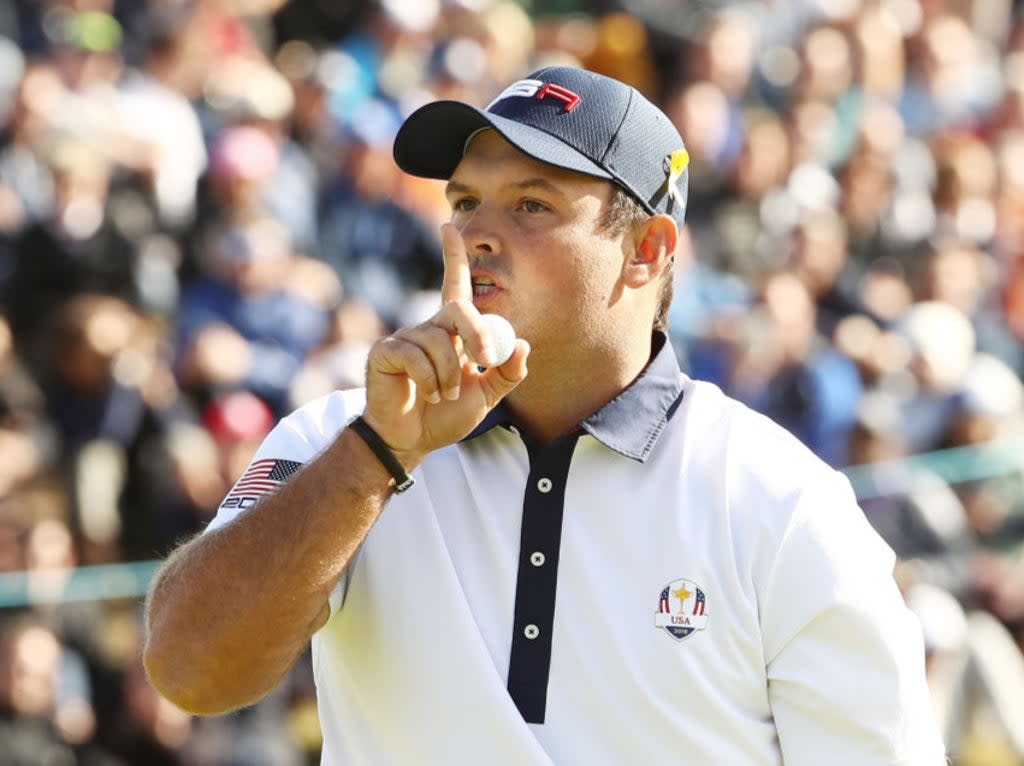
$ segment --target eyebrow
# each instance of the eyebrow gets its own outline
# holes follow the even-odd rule
[[[555,184],[543,177],[535,177],[505,184],[505,187],[520,191],[525,191],[531,189],[539,189],[555,195],[561,198],[565,198],[565,193]],[[445,187],[445,197],[462,194],[467,194],[473,192],[473,187],[459,181],[450,180]]]

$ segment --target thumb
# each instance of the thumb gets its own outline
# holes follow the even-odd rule
[[[530,351],[529,343],[522,339],[517,339],[515,348],[511,356],[504,364],[487,369],[480,377],[480,385],[485,397],[488,409],[492,408],[503,398],[525,379],[528,373],[527,361]]]

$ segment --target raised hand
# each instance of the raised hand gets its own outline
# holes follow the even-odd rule
[[[367,402],[364,418],[409,468],[429,452],[461,439],[469,433],[499,401],[526,377],[529,346],[525,340],[518,339],[513,354],[504,364],[481,371],[469,359],[466,352],[485,365],[493,360],[494,350],[487,328],[473,302],[470,269],[464,242],[458,229],[452,223],[442,226],[444,273],[441,309],[425,323],[399,331],[377,342],[370,351],[367,368]]]

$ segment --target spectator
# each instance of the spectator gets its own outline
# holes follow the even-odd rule
[[[280,155],[278,147],[266,133],[253,126],[229,126],[217,135],[210,153],[210,164],[204,185],[200,189],[203,213],[196,225],[195,235],[206,236],[219,225],[243,224],[250,219],[267,214],[266,199],[271,182],[279,167]]]
[[[161,469],[154,457],[171,422],[179,417],[177,391],[161,356],[160,339],[135,310],[114,297],[85,294],[70,300],[58,315],[47,342],[51,353],[43,384],[51,417],[63,436],[62,458],[74,502],[75,525],[82,535],[87,562],[109,560],[114,557],[145,558],[156,554],[152,518],[142,515],[142,509],[161,507]]]
[[[968,523],[980,542],[991,554],[977,560],[975,568],[975,590],[971,595],[1015,634],[1024,646],[1024,568],[1020,565],[1024,554],[1024,462],[1016,457],[1017,447],[1024,436],[1024,385],[1012,369],[995,357],[985,354],[976,354],[966,375],[959,397],[959,407],[947,433],[946,446],[953,447],[1012,445],[998,474],[958,483],[957,492],[964,506]]]
[[[859,311],[860,307],[855,294],[855,268],[849,261],[846,225],[842,217],[831,209],[809,212],[795,228],[791,266],[809,291],[817,307],[817,330],[823,338],[834,341],[835,329],[843,319]]]
[[[900,100],[900,109],[911,135],[921,135],[951,128],[969,128],[978,125],[986,111],[994,107],[1000,95],[1000,76],[991,59],[983,55],[983,49],[964,19],[943,10],[943,4],[937,4],[937,12],[923,23],[919,37],[908,49],[911,55],[906,86]]]
[[[767,276],[762,285],[758,310],[760,321],[764,322],[773,348],[768,352],[748,346],[746,352],[750,355],[765,355],[765,363],[753,369],[741,356],[734,369],[739,375],[726,381],[725,388],[746,403],[771,417],[795,434],[824,460],[836,466],[846,465],[847,457],[845,448],[861,395],[861,383],[853,364],[830,347],[816,331],[816,309],[806,285],[796,276],[787,271]]]
[[[286,227],[296,249],[310,256],[316,252],[316,216],[319,182],[307,150],[290,138],[289,131],[295,105],[295,95],[288,80],[263,58],[233,56],[208,75],[205,85],[209,116],[222,124],[223,141],[230,141],[235,129],[245,132],[247,142],[238,147],[222,146],[229,153],[240,149],[242,156],[230,158],[231,163],[244,163],[246,153],[257,148],[255,131],[261,133],[264,141],[268,139],[273,149],[257,149],[274,156],[265,169],[254,202],[262,212],[278,218]],[[217,169],[231,172],[231,165]]]
[[[41,761],[53,763],[80,763],[86,766],[100,766],[104,763],[102,751],[89,743],[95,720],[89,697],[68,692],[82,679],[81,659],[63,645],[54,633],[30,617],[7,624],[0,635],[0,748],[10,766],[31,766]]]
[[[281,222],[264,216],[225,230],[206,252],[207,275],[185,289],[178,315],[178,369],[185,384],[204,399],[221,391],[244,387],[264,398],[278,414],[286,407],[289,383],[311,351],[323,341],[328,329],[328,305],[302,292],[294,277],[301,258],[292,251],[288,235]],[[330,280],[328,271],[316,271],[321,280]]]
[[[960,311],[945,303],[927,301],[912,305],[899,321],[899,332],[909,344],[911,355],[909,369],[881,383],[881,388],[891,390],[900,401],[909,453],[923,452],[939,448],[956,412],[957,397],[976,350],[975,334],[969,320]]]
[[[136,169],[145,182],[161,227],[180,232],[191,223],[195,213],[197,182],[206,166],[207,154],[199,118],[187,95],[193,90],[185,57],[188,45],[176,18],[151,12],[141,67],[127,71],[122,84],[120,106],[121,132],[146,148]]]
[[[221,485],[215,499],[219,502],[248,465],[260,443],[274,425],[274,417],[269,406],[249,391],[232,391],[216,398],[203,410],[202,425],[212,438],[217,450],[216,465],[221,477]]]
[[[385,335],[386,325],[369,302],[358,298],[350,298],[343,301],[333,313],[330,331],[323,344],[312,353],[306,364],[293,381],[290,393],[290,400],[293,406],[298,406],[333,390],[358,387],[362,380],[369,350],[375,340]]]
[[[52,146],[47,157],[55,177],[55,205],[49,217],[30,226],[15,241],[13,247],[14,267],[5,298],[9,319],[19,351],[32,370],[39,371],[45,351],[40,344],[46,321],[56,315],[73,296],[88,292],[107,294],[133,303],[137,297],[134,245],[116,226],[106,212],[113,170],[109,162],[87,143],[67,139]]]
[[[862,507],[870,523],[894,549],[898,557],[896,576],[905,593],[912,585],[924,583],[964,597],[969,590],[970,565],[969,559],[977,547],[962,504],[949,484],[939,475],[927,467],[908,462],[904,425],[898,401],[883,392],[872,392],[864,397],[850,434],[849,453],[851,464],[858,467],[852,474]]]
[[[935,244],[921,259],[919,277],[915,286],[918,299],[940,301],[953,306],[970,319],[976,338],[978,350],[994,355],[1019,373],[1024,371],[1024,352],[1019,342],[1011,333],[1004,315],[995,299],[995,284],[997,277],[997,265],[992,257],[977,247],[963,241],[950,241]]]
[[[371,102],[351,136],[344,160],[344,170],[334,186],[326,192],[321,238],[325,260],[335,269],[348,294],[368,301],[383,320],[395,327],[404,299],[410,292],[441,286],[442,262],[438,237],[420,219],[396,203],[391,197],[401,175],[390,156],[392,139],[397,128],[396,114],[383,102]]]
[[[48,216],[54,203],[54,181],[51,170],[38,150],[45,126],[39,114],[40,104],[59,87],[56,75],[52,68],[44,63],[24,63],[19,73],[8,107],[2,147],[0,151],[0,194],[3,200],[0,217],[0,240],[3,244],[0,253],[0,292],[5,292],[4,287],[13,270],[10,242],[29,225]]]
[[[0,472],[0,499],[42,475],[52,464],[55,456],[58,434],[45,414],[43,394],[37,383],[27,372],[15,353],[13,334],[5,318],[0,313],[0,444],[4,459]]]

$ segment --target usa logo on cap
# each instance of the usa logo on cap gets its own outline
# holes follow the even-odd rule
[[[655,615],[655,626],[663,629],[675,639],[680,641],[687,638],[695,632],[705,628],[708,620],[706,598],[704,591],[694,582],[684,579],[671,581],[661,592],[657,611]]]

